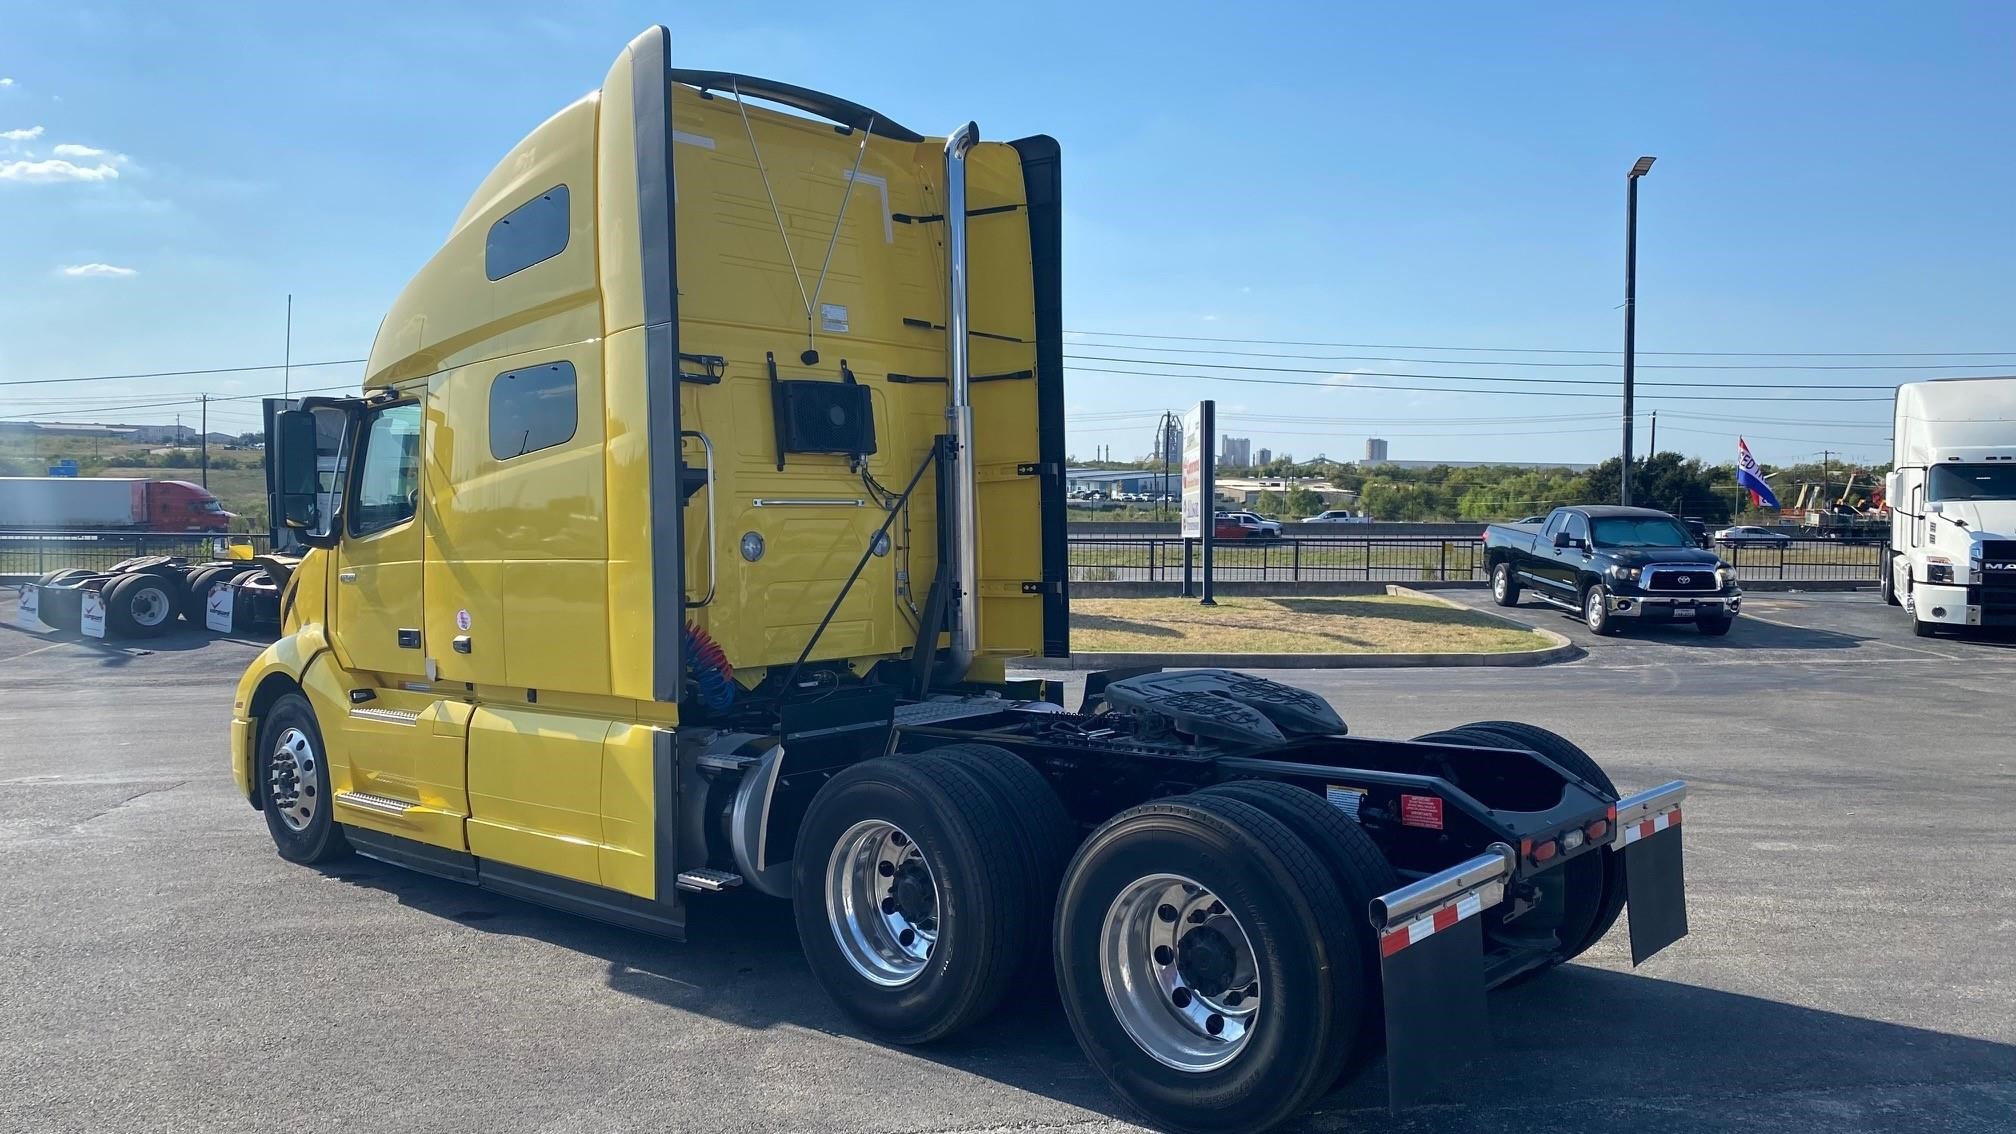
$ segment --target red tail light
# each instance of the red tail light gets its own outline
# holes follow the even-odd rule
[[[1531,858],[1534,863],[1544,863],[1551,860],[1555,856],[1557,849],[1557,843],[1550,839],[1538,843],[1532,847]]]
[[[1594,843],[1602,839],[1609,832],[1610,826],[1608,820],[1595,820],[1588,824],[1585,830],[1590,843]]]

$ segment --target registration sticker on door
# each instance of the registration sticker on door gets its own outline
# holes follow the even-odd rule
[[[230,633],[234,628],[235,588],[225,584],[219,584],[211,587],[206,597],[205,610],[205,625],[211,632]]]

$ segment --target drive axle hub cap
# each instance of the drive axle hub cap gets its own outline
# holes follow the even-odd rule
[[[1241,924],[1207,888],[1183,876],[1158,874],[1138,879],[1114,898],[1102,926],[1100,944],[1101,974],[1106,994],[1119,1022],[1138,1046],[1157,1061],[1183,1072],[1203,1073],[1225,1066],[1245,1048],[1262,1001],[1254,950]]]
[[[926,967],[939,932],[939,897],[932,869],[912,839],[898,827],[880,820],[865,820],[848,829],[835,844],[826,872],[826,905],[829,923],[845,959],[867,980],[886,987],[901,987],[916,979]]]
[[[129,604],[129,612],[135,623],[141,626],[150,628],[162,625],[169,617],[171,610],[170,600],[165,590],[157,586],[141,587],[134,593]]]
[[[313,819],[318,804],[315,774],[316,756],[308,736],[299,728],[287,728],[278,738],[269,765],[268,805],[274,808],[284,824],[292,831],[304,831]]]

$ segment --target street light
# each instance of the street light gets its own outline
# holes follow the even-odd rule
[[[1638,180],[1648,173],[1656,159],[1652,156],[1642,156],[1632,166],[1627,176],[1627,242],[1626,257],[1622,429],[1622,448],[1620,472],[1620,503],[1628,507],[1632,502],[1630,477],[1633,454],[1634,377],[1635,365],[1635,293]]]

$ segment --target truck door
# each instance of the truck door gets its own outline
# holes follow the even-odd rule
[[[368,411],[359,425],[343,539],[335,552],[337,577],[329,636],[346,668],[378,675],[380,685],[395,686],[400,679],[426,676],[421,613],[421,532],[416,520],[420,489],[421,406],[416,402],[405,402]]]
[[[1554,557],[1550,571],[1551,579],[1559,597],[1572,600],[1578,597],[1582,573],[1592,556],[1590,522],[1581,513],[1568,513],[1564,527],[1571,546],[1557,550],[1549,548]]]
[[[1554,536],[1565,531],[1568,513],[1557,510],[1549,516],[1534,543],[1531,558],[1521,566],[1526,581],[1539,587],[1553,597],[1560,597],[1560,582],[1559,559],[1566,549],[1556,549],[1553,545]]]

